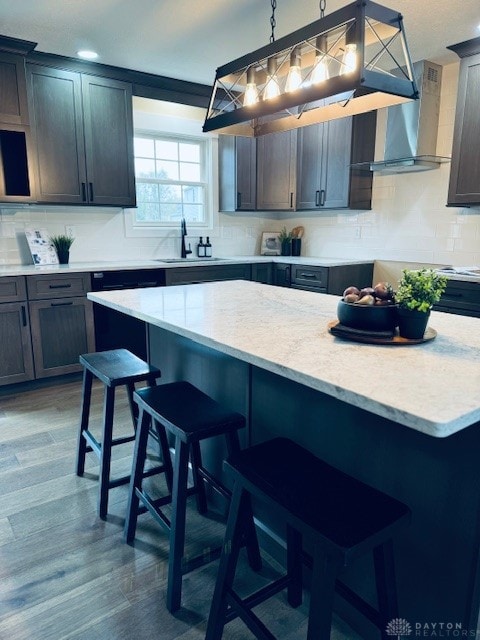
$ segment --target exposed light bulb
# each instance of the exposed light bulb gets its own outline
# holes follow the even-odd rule
[[[277,98],[280,94],[280,88],[278,82],[276,78],[276,66],[274,58],[269,58],[267,64],[267,80],[266,85],[264,91],[264,99],[268,100]]]
[[[355,71],[357,66],[356,44],[351,43],[345,45],[340,75],[344,75],[349,74]]]
[[[293,92],[297,90],[301,87],[302,83],[302,78],[300,66],[300,56],[296,49],[291,53],[290,60],[290,65],[285,86],[285,92]]]
[[[258,89],[255,82],[255,71],[252,67],[247,70],[247,83],[245,91],[244,96],[243,106],[252,106],[258,102]]]
[[[98,53],[95,52],[90,50],[78,50],[77,55],[81,58],[91,60],[98,58]]]
[[[326,53],[328,49],[326,36],[322,35],[317,37],[316,42],[316,55],[314,65],[311,73],[310,84],[319,84],[324,82],[329,79],[329,73]]]

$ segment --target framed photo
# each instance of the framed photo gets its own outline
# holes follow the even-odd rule
[[[281,244],[279,238],[280,232],[263,232],[262,234],[261,247],[260,254],[268,256],[281,255]]]

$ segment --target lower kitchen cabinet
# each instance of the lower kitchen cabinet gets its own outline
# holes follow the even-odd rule
[[[449,280],[446,289],[439,302],[433,308],[438,311],[474,317],[480,317],[480,283],[476,282],[468,281]]]
[[[173,285],[190,284],[203,282],[227,280],[235,280],[239,279],[250,280],[251,269],[249,264],[234,264],[230,265],[209,265],[193,267],[170,268],[165,270],[165,282],[166,286]]]
[[[1,346],[0,369],[0,385],[4,385],[31,380],[34,376],[31,339],[25,279],[23,276],[9,276],[0,279],[0,342]]]
[[[40,378],[80,371],[79,358],[80,354],[95,350],[92,308],[92,303],[84,297],[38,301],[30,302],[31,329],[36,378]]]
[[[90,288],[90,276],[87,272],[73,274],[44,274],[27,277],[27,281],[34,362],[35,378],[41,378],[80,371],[79,354],[95,350],[93,311],[93,304],[85,297]]]
[[[351,285],[362,287],[371,286],[373,275],[373,263],[342,265],[333,265],[328,267],[315,265],[275,263],[274,268],[273,285],[283,286],[335,295],[341,295],[346,288]]]
[[[269,262],[267,263],[252,263],[251,268],[251,280],[257,282],[265,284],[273,284],[273,263]]]

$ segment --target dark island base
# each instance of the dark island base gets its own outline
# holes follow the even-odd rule
[[[434,438],[380,417],[164,330],[150,326],[150,344],[151,362],[163,370],[163,381],[188,379],[211,396],[248,416],[249,431],[244,441],[254,443],[280,435],[289,437],[337,467],[408,504],[413,512],[412,525],[395,543],[400,616],[410,623],[414,635],[419,628],[432,629],[432,624],[452,625],[452,629],[473,630],[478,628],[479,599],[480,479],[480,429],[478,424],[445,439]],[[375,606],[372,562],[363,558],[346,572],[341,578]],[[366,638],[376,637],[374,631],[339,599],[336,608]],[[222,448],[218,442],[207,453],[207,466],[217,473],[221,471]],[[260,513],[261,526],[276,530],[274,514]]]

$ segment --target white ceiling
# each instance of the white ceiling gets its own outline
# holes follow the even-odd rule
[[[95,49],[100,55],[98,61],[103,63],[212,85],[216,67],[269,43],[271,5],[269,0],[145,0],[11,0],[0,0],[0,34],[38,42],[36,50],[74,57],[79,49]],[[457,57],[445,47],[480,35],[480,0],[378,0],[383,5],[402,12],[412,60],[426,59],[442,64],[457,61]],[[277,0],[276,38],[278,38],[319,18],[319,0]],[[349,4],[349,0],[327,0],[326,14]]]

